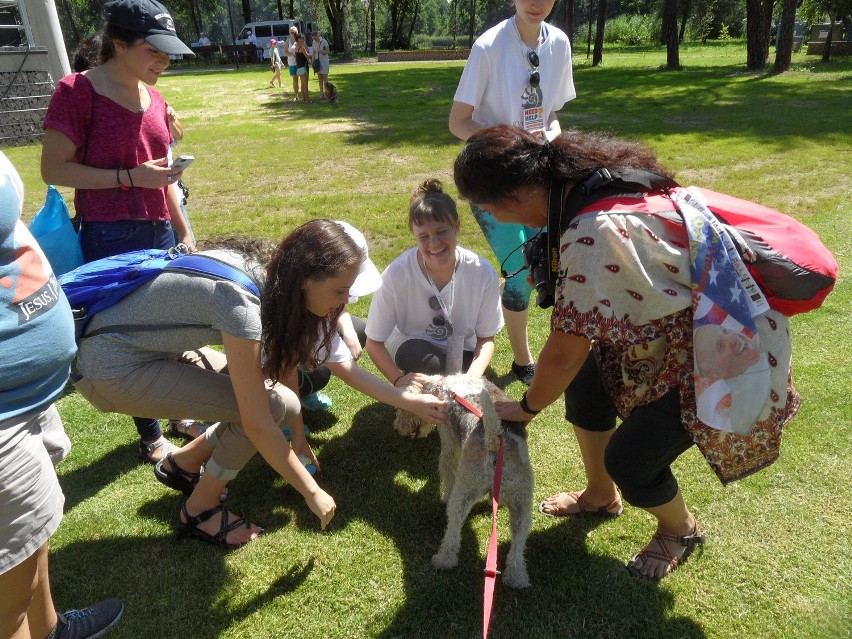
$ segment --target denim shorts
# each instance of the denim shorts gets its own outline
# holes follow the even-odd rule
[[[25,561],[46,543],[59,526],[63,515],[64,497],[53,466],[70,451],[70,442],[65,434],[57,408],[52,403],[47,409],[0,421],[0,575]]]
[[[83,222],[80,232],[81,243],[84,259],[88,262],[126,252],[149,249],[167,249],[176,245],[171,221],[124,220],[110,222]]]

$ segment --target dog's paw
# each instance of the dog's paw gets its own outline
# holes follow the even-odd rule
[[[525,567],[514,569],[508,567],[503,571],[501,580],[503,584],[510,588],[519,589],[531,587],[531,583]]]
[[[438,570],[447,570],[454,569],[458,563],[458,559],[456,554],[437,552],[431,559],[432,566]]]

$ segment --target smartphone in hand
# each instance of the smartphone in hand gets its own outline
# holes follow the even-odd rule
[[[176,169],[184,170],[195,160],[194,156],[188,155],[182,155],[175,158],[169,168]]]

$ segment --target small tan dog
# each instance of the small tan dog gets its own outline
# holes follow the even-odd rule
[[[492,490],[495,464],[500,434],[504,440],[504,456],[499,503],[509,509],[512,540],[502,577],[503,583],[512,588],[527,588],[530,584],[524,557],[524,550],[531,522],[531,506],[534,488],[534,479],[529,457],[524,423],[501,421],[494,408],[494,401],[511,401],[498,387],[483,378],[463,375],[445,377],[435,376],[420,389],[410,388],[412,392],[431,393],[450,400],[449,423],[438,427],[441,443],[439,469],[442,485],[442,499],[447,505],[448,525],[439,550],[431,559],[433,566],[438,569],[451,569],[457,566],[463,524],[475,502]],[[426,437],[435,427],[406,411],[398,410],[394,426],[400,434],[412,437]],[[481,420],[456,399],[462,398],[483,412]]]

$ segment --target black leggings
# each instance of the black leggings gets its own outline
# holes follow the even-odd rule
[[[331,375],[330,369],[325,366],[321,366],[311,371],[305,371],[300,368],[298,370],[299,397],[304,398],[313,393],[322,390],[329,383]],[[366,324],[364,320],[356,316],[351,316],[353,327],[357,335],[362,348],[366,345]]]
[[[670,467],[674,460],[693,445],[693,440],[681,424],[679,388],[675,388],[659,399],[649,404],[635,408],[612,435],[604,454],[604,462],[607,471],[620,489],[625,500],[636,507],[647,508],[664,505],[677,495],[678,485]],[[566,417],[575,427],[592,432],[605,432],[616,427],[616,412],[612,401],[602,383],[594,355],[590,353],[580,371],[565,392]]]
[[[400,345],[396,352],[395,361],[398,368],[406,373],[414,372],[432,375],[446,374],[446,354],[437,346],[427,340],[417,339],[411,339]],[[466,372],[472,362],[474,353],[470,351],[464,351],[463,355],[462,370]]]

